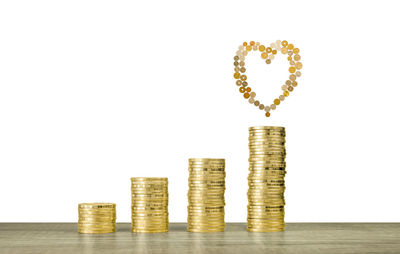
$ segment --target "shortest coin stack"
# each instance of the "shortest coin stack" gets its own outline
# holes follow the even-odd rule
[[[137,177],[131,178],[132,192],[132,232],[151,233],[168,232],[169,227],[168,210],[168,178],[148,177]]]
[[[224,231],[225,227],[224,213],[225,199],[224,201],[225,185],[225,159],[203,159],[189,159],[189,172],[188,211],[188,232],[219,232]]]
[[[78,233],[91,233],[93,234],[98,233],[110,233],[116,231],[116,204],[110,203],[82,203],[78,205],[79,220],[78,221]]]

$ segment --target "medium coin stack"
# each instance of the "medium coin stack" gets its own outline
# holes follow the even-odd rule
[[[131,178],[132,198],[132,224],[131,228],[132,232],[151,233],[168,232],[169,227],[168,208],[168,178],[146,177],[138,177],[134,178]]]
[[[250,155],[249,159],[248,194],[248,215],[247,219],[248,223],[247,230],[251,232],[268,232],[283,231],[285,227],[284,218],[284,208],[285,202],[284,198],[285,184],[284,178],[286,173],[285,169],[286,165],[285,160],[286,153],[285,144],[285,127],[275,127],[264,126],[260,127],[249,127],[249,145]]]
[[[225,189],[225,159],[189,159],[189,172],[188,211],[188,226],[187,230],[190,232],[221,232],[225,230],[224,211],[225,201],[224,197]]]
[[[110,233],[116,231],[116,204],[110,203],[82,203],[78,205],[78,213],[79,217],[78,222],[78,233],[91,233],[93,234],[98,233]]]

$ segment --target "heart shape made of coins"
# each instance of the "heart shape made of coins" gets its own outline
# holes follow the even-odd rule
[[[245,42],[239,46],[239,49],[234,57],[234,77],[236,80],[236,85],[240,87],[239,90],[248,101],[253,104],[261,110],[266,111],[265,116],[270,118],[270,111],[275,110],[277,106],[289,96],[290,92],[293,92],[294,88],[298,86],[297,78],[301,76],[302,63],[299,62],[301,58],[299,54],[300,50],[293,45],[284,40],[284,41],[277,40],[275,43],[271,43],[269,48],[257,42],[251,41],[249,43]],[[290,65],[289,70],[289,78],[282,87],[283,93],[279,97],[274,99],[273,103],[269,106],[263,104],[259,101],[255,99],[256,94],[250,87],[247,81],[247,77],[244,73],[246,72],[245,63],[245,58],[250,51],[261,51],[261,58],[265,60],[266,64],[270,64],[275,57],[278,51],[288,55],[287,59]]]

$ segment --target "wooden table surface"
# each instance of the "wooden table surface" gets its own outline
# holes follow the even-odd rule
[[[273,233],[250,233],[246,231],[246,223],[228,223],[225,232],[217,233],[192,233],[186,232],[186,223],[170,223],[170,232],[154,234],[139,234],[130,232],[130,224],[126,223],[118,224],[116,233],[96,235],[82,234],[77,233],[77,225],[70,223],[0,223],[0,253],[99,253],[218,253],[243,254],[248,253],[252,254],[265,253],[353,253],[400,253],[400,223],[288,223],[286,231]]]

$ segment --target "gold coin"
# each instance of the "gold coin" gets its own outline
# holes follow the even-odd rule
[[[145,227],[145,226],[149,228],[149,227],[158,228],[163,226],[168,225],[169,221],[168,218],[164,219],[148,219],[136,218],[132,218],[132,222],[130,223],[136,227]]]
[[[284,136],[270,135],[267,136],[263,135],[250,135],[248,138],[248,143],[249,147],[259,145],[270,145],[284,148],[284,144],[286,143],[286,140]]]
[[[249,130],[285,130],[285,127],[279,126],[252,126],[254,127],[249,127]]]
[[[115,222],[116,218],[117,217],[85,217],[79,216],[78,221],[81,222],[108,222],[106,223],[111,222]]]
[[[168,230],[167,229],[169,228],[169,224],[167,223],[162,224],[158,223],[156,223],[152,225],[150,224],[132,224],[131,229],[138,230],[158,231]]]
[[[78,211],[78,215],[81,216],[99,217],[108,217],[112,216],[114,217],[116,216],[116,212],[115,211],[113,212],[100,212],[84,211]]]
[[[150,206],[143,206],[145,205],[139,206],[131,205],[131,210],[134,211],[139,212],[144,211],[142,212],[147,211],[155,211],[153,212],[162,211],[166,211],[167,213],[168,209],[168,206],[162,206],[158,207]]]
[[[188,227],[195,228],[210,228],[208,229],[215,228],[213,229],[220,228],[224,228],[226,224],[224,221],[219,221],[217,222],[208,222],[210,223],[204,222],[188,222]]]
[[[260,222],[257,220],[248,220],[248,227],[250,224],[253,228],[257,227],[259,228],[264,227],[281,228],[285,225],[283,220],[281,218],[280,220],[272,221],[260,221]]]
[[[211,211],[219,211],[219,210],[223,211],[224,209],[224,205],[211,206],[205,205],[200,205],[197,203],[193,204],[195,205],[188,205],[187,208],[192,210]]]
[[[189,183],[197,184],[195,183],[204,184],[219,185],[223,185],[225,184],[225,180],[196,180],[188,178],[190,179],[188,179]]]
[[[265,228],[267,229],[261,228],[262,229],[254,228],[247,228],[247,231],[250,232],[261,232],[259,233],[264,232],[279,232],[284,231],[284,227],[282,228]]]
[[[165,223],[161,224],[157,223],[152,225],[150,224],[132,224],[131,228],[133,228],[137,230],[164,230],[169,228],[169,223]]]
[[[249,156],[248,162],[254,162],[271,163],[285,163],[286,156],[282,155],[277,155],[263,154],[265,155]]]
[[[248,182],[251,183],[267,183],[280,184],[284,184],[286,180],[272,177],[267,177],[269,178],[255,178],[257,179],[252,178],[248,178]]]
[[[207,223],[195,222],[191,222],[193,223],[188,223],[188,227],[192,228],[205,229],[209,230],[214,229],[220,228],[219,229],[225,228],[225,222],[213,223]]]
[[[134,197],[132,200],[133,203],[150,203],[148,202],[154,203],[152,202],[156,203],[163,204],[168,204],[168,198],[142,198]]]
[[[275,137],[284,139],[286,137],[286,133],[284,132],[265,131],[264,131],[251,131],[253,132],[249,132],[249,136],[247,137]]]
[[[168,232],[168,229],[151,230],[139,229],[132,229],[131,232],[136,233],[163,233]]]
[[[225,179],[226,175],[226,173],[221,171],[222,173],[209,172],[205,172],[201,171],[202,172],[196,172],[192,171],[190,172],[189,173],[189,179]]]
[[[116,211],[116,210],[115,206],[114,208],[80,208],[79,206],[78,211],[86,212],[90,212],[107,213],[112,213]]]
[[[225,159],[221,158],[189,158],[188,162],[215,162],[224,163],[225,161]]]
[[[167,182],[168,180],[168,178],[166,177],[131,177],[131,181],[140,182]]]
[[[136,230],[165,230],[169,228],[169,223],[165,223],[161,224],[157,223],[153,225],[147,224],[132,224],[131,228],[135,229]]]
[[[116,224],[115,221],[105,222],[101,222],[87,221],[81,222],[83,221],[78,221],[78,225],[86,226],[87,227],[91,227],[96,228],[94,227],[101,228],[115,227]]]
[[[153,200],[162,199],[168,199],[169,195],[167,194],[132,194],[132,198],[135,199],[135,198],[138,199],[147,199],[145,200],[149,199],[151,200],[155,199]]]
[[[151,227],[149,226],[156,227],[160,227],[160,225],[165,225],[169,223],[169,220],[167,219],[148,219],[136,218],[132,218],[132,225],[136,226],[136,227],[140,226],[144,226]]]
[[[259,221],[258,219],[256,220],[248,220],[248,225],[252,225],[252,227],[277,227],[282,228],[284,226],[284,222],[283,219],[267,221]]]
[[[249,162],[249,170],[254,169],[271,168],[286,168],[286,164],[285,162],[277,163],[276,162],[272,163],[256,162]]]
[[[209,190],[210,192],[215,191],[224,191],[226,189],[225,186],[226,185],[199,185],[191,184],[190,186],[189,184],[189,189],[195,191],[205,191]]]
[[[251,150],[249,154],[251,158],[252,157],[256,157],[269,155],[277,157],[283,157],[283,159],[286,155],[286,151],[281,150],[277,150],[267,149],[261,148],[263,149],[255,149]]]
[[[221,194],[225,193],[225,186],[221,187],[217,187],[209,188],[206,186],[198,186],[196,185],[192,187],[189,186],[188,193],[203,194]]]
[[[261,167],[257,168],[249,168],[249,173],[248,177],[252,178],[261,177],[275,177],[284,179],[287,172],[283,169],[285,168],[277,168],[271,169],[267,167]]]
[[[203,205],[208,206],[225,206],[225,202],[221,201],[211,202],[212,201],[208,202],[201,202]],[[190,200],[189,205],[193,204],[197,204],[200,203],[199,201],[195,202],[191,201]]]
[[[248,182],[253,182],[266,183],[264,182],[271,183],[285,183],[285,178],[283,177],[275,176],[271,175],[266,177],[248,177]]]
[[[281,147],[275,146],[269,146],[262,145],[258,146],[249,146],[249,150],[250,154],[260,152],[267,152],[282,153],[286,153],[286,149]]]
[[[283,222],[284,219],[284,215],[258,215],[252,214],[247,216],[248,220],[261,220],[266,221],[264,220],[271,221],[276,221]]]
[[[254,199],[255,198],[263,198],[267,199],[271,198],[276,199],[284,199],[284,193],[273,192],[271,193],[267,191],[265,192],[249,191],[248,194],[248,198]]]
[[[192,228],[193,229],[205,229],[212,230],[221,229],[225,228],[226,224],[227,223],[222,222],[220,223],[188,223],[188,227]]]
[[[162,226],[164,223],[164,225],[169,223],[169,220],[167,219],[158,220],[154,219],[144,219],[132,218],[132,225],[136,227],[140,227],[138,226],[144,227],[144,226],[148,227],[153,226],[151,227],[159,228],[161,224]]]
[[[207,215],[191,214],[188,215],[188,220],[191,222],[204,222],[202,221],[209,222],[223,222],[224,218],[225,218],[224,214],[220,215],[210,215],[212,214]]]
[[[203,206],[199,207],[201,206],[194,207],[196,206],[188,206],[188,211],[193,211],[206,212],[223,212],[224,210],[224,206],[217,206],[211,207]]]
[[[188,198],[189,204],[200,204],[209,206],[212,205],[225,205],[224,199],[210,199],[192,198]]]
[[[214,224],[206,223],[190,223],[192,224],[188,224],[188,228],[202,230],[220,230],[224,229],[226,224],[224,223],[212,223]]]
[[[249,193],[247,194],[249,195],[247,195],[249,199],[254,200],[261,199],[265,199],[266,201],[275,200],[283,200],[284,198],[284,194],[278,194],[272,193],[274,194],[266,193],[262,193],[264,194],[253,192]]]
[[[250,133],[248,137],[249,140],[263,139],[280,140],[285,141],[286,139],[286,135],[284,134],[279,133],[263,132],[260,132],[256,133]]]
[[[249,228],[258,229],[274,229],[283,228],[285,227],[285,223],[284,222],[274,223],[258,223],[248,222],[248,226]]]
[[[224,222],[224,218],[225,218],[224,214],[220,215],[205,215],[193,214],[189,214],[188,217],[188,222]]]
[[[166,185],[158,185],[150,184],[144,185],[136,184],[132,184],[131,190],[134,191],[153,191],[157,192],[162,191],[168,192],[168,186]]]
[[[285,135],[286,132],[283,130],[277,130],[267,129],[263,129],[261,130],[250,130],[249,133],[250,135],[256,133],[261,133],[274,134],[278,134]]]
[[[158,223],[153,224],[155,225],[145,224],[132,224],[131,229],[138,230],[158,231],[168,230],[169,226],[169,224],[167,223],[162,224]]]
[[[221,208],[211,209],[200,209],[192,208],[188,207],[188,213],[192,213],[205,214],[223,214],[224,212],[224,208],[220,209]]]
[[[211,179],[220,180],[224,180],[226,176],[224,171],[215,172],[201,171],[189,171],[189,175],[188,179],[204,179],[206,180]]]
[[[219,201],[223,202],[224,201],[224,197],[213,197],[215,198],[209,197],[193,196],[188,196],[189,201],[190,200],[197,201],[209,201],[207,200],[214,201]]]
[[[259,205],[255,206],[248,206],[248,208],[257,209],[284,209],[284,206],[280,206],[272,205],[274,206],[268,205]]]
[[[225,213],[224,211],[216,211],[212,212],[208,211],[209,212],[194,210],[189,210],[188,208],[188,216],[203,217],[209,217],[207,216],[216,217],[222,217],[226,214]]]
[[[131,190],[133,194],[134,193],[155,193],[153,194],[162,193],[168,193],[168,190],[167,186],[162,187],[158,188],[150,187],[142,187],[132,186]]]
[[[187,179],[198,180],[202,180],[206,181],[213,180],[221,181],[225,179],[225,173],[223,174],[218,174],[220,175],[215,174],[211,174],[207,173],[208,174],[199,174],[191,172],[189,172],[189,178]]]
[[[80,203],[79,205],[78,203],[78,208],[96,209],[109,208],[115,208],[116,206],[116,204],[114,203]]]
[[[283,215],[285,214],[284,210],[280,211],[279,209],[273,210],[267,210],[269,211],[261,210],[249,210],[248,208],[248,216],[255,214],[259,215],[263,214],[264,215],[279,215],[277,214]]]
[[[99,230],[83,229],[78,229],[78,233],[85,234],[98,234],[113,233],[117,231],[113,229],[114,230]]]
[[[188,168],[189,171],[207,171],[214,172],[212,171],[219,172],[219,171],[224,172],[225,170],[225,166],[223,165],[202,165],[190,164]]]
[[[212,230],[213,229],[206,229],[202,228],[198,229],[188,227],[187,230],[188,232],[199,233],[209,233],[224,232],[224,228]]]
[[[287,133],[279,131],[262,130],[256,130],[258,131],[251,131],[249,132],[249,136],[265,136],[269,137],[270,136],[285,137]]]
[[[249,141],[248,144],[249,148],[261,146],[270,147],[285,148],[285,139],[278,139],[272,138],[274,139],[262,138],[249,138],[248,141]]]
[[[152,212],[141,212],[133,211],[131,212],[132,216],[136,216],[141,217],[145,216],[158,218],[159,217],[164,217],[164,218],[170,214],[166,211]]]

